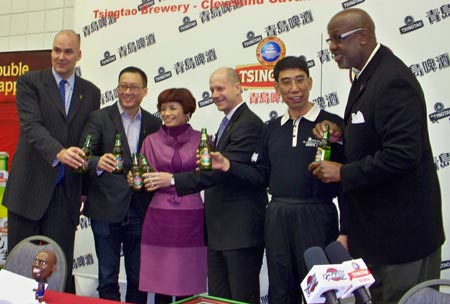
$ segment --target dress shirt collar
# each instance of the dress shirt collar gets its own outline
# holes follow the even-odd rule
[[[228,121],[230,121],[233,115],[236,111],[244,102],[242,101],[234,107],[226,116],[228,119]]]
[[[130,117],[126,111],[125,113],[125,111],[120,104],[119,100],[117,103],[117,104],[119,112],[121,116],[122,117],[126,116],[128,119],[132,120],[136,119],[140,119],[142,114],[141,113],[141,109],[139,106],[138,112],[137,112],[135,117]]]
[[[52,68],[52,73],[56,81],[57,86],[59,86],[60,81],[64,79]],[[75,74],[73,74],[65,81],[67,81],[70,87],[70,88],[74,88],[75,80]]]
[[[376,53],[379,49],[380,48],[380,44],[378,42],[376,46],[374,49],[368,59],[364,66],[361,70],[359,70],[353,67],[352,69],[353,75],[354,73],[354,78],[355,80],[358,79],[358,78],[370,62]]]

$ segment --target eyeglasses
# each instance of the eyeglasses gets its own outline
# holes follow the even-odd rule
[[[34,259],[33,262],[33,264],[37,266],[44,267],[48,264],[48,262],[40,259]]]
[[[131,93],[137,93],[139,90],[145,88],[135,85],[131,85],[129,86],[125,84],[119,84],[118,87],[117,87],[120,92],[125,92],[129,89]]]
[[[326,39],[326,41],[329,45],[332,42],[336,44],[343,42],[341,41],[347,38],[351,35],[355,33],[364,29],[365,28],[358,28],[353,30],[352,30],[336,36]]]

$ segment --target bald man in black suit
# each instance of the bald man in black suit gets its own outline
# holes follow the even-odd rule
[[[320,138],[326,125],[330,125],[332,142],[343,141],[346,163],[326,161],[311,163],[310,170],[325,183],[340,182],[347,210],[343,219],[345,225],[338,240],[349,249],[351,256],[363,258],[376,280],[370,289],[373,302],[380,304],[396,304],[407,290],[424,280],[440,278],[441,246],[445,240],[443,225],[440,187],[433,159],[427,125],[426,103],[420,84],[408,67],[387,47],[377,42],[374,22],[367,12],[356,7],[342,11],[333,16],[328,24],[329,48],[340,69],[351,69],[355,74],[355,80],[351,88],[345,110],[343,129],[333,123],[325,121],[315,127],[315,136]]]

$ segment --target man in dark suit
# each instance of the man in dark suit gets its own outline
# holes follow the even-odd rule
[[[344,115],[344,131],[328,121],[315,126],[315,136],[321,136],[327,123],[331,125],[333,141],[344,140],[346,164],[325,161],[309,166],[314,174],[325,182],[341,182],[347,206],[346,230],[338,239],[349,248],[351,256],[364,258],[376,280],[371,290],[374,303],[396,303],[407,290],[421,281],[440,277],[441,247],[445,239],[443,230],[440,189],[435,167],[428,134],[426,108],[423,92],[417,80],[406,65],[387,48],[376,41],[375,26],[369,15],[361,9],[347,9],[333,16],[328,25],[329,47],[339,68],[354,69],[356,77],[350,92]]]
[[[66,291],[73,291],[72,273],[74,238],[79,219],[81,202],[81,176],[75,173],[73,169],[79,167],[83,162],[83,152],[78,146],[82,129],[90,113],[100,107],[100,91],[96,86],[74,74],[76,63],[81,59],[80,36],[70,30],[63,30],[55,36],[51,53],[52,69],[28,73],[18,78],[16,102],[20,123],[20,135],[7,186],[4,194],[3,203],[8,209],[8,248],[9,252],[16,244],[28,236],[39,234],[50,237],[61,246],[66,256],[68,273]]]
[[[156,182],[155,189],[174,184],[179,195],[184,195],[200,191],[205,189],[205,211],[208,253],[208,291],[209,295],[250,303],[260,303],[259,274],[262,263],[264,247],[264,222],[265,208],[267,204],[267,194],[264,187],[242,186],[241,182],[229,177],[224,172],[212,171],[203,171],[172,174],[159,172],[151,174],[152,181]],[[250,163],[251,157],[262,131],[264,124],[258,116],[254,114],[242,100],[240,79],[238,74],[233,68],[220,68],[210,75],[210,88],[214,102],[219,110],[225,113],[228,122],[219,139],[216,135],[215,141],[216,149],[228,158],[237,162]]]
[[[127,182],[126,174],[132,167],[132,153],[139,153],[143,139],[149,134],[157,131],[161,125],[161,121],[150,113],[144,110],[140,106],[143,99],[147,94],[147,76],[141,69],[134,67],[128,67],[119,72],[118,87],[119,101],[113,105],[92,113],[83,131],[83,138],[90,134],[92,138],[92,157],[88,164],[87,200],[85,204],[84,214],[91,219],[91,226],[93,231],[99,271],[98,281],[98,289],[100,298],[120,301],[118,278],[120,267],[120,255],[122,247],[125,260],[127,283],[126,302],[147,304],[147,293],[138,291],[141,235],[143,220],[150,198],[147,191],[134,192]],[[120,134],[122,141],[124,156],[123,162],[124,174],[111,174],[116,166],[116,160],[112,153],[116,134]]]

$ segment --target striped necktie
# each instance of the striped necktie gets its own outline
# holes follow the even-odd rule
[[[61,163],[58,164],[59,169],[56,181],[56,184],[61,184],[64,179],[65,173],[65,166]],[[63,104],[64,109],[65,111],[65,85],[67,81],[63,79],[59,83],[59,88],[61,100]]]
[[[59,84],[59,88],[61,99],[64,109],[65,109],[66,102],[65,85],[67,82],[67,81],[63,79],[64,80],[61,80]]]

